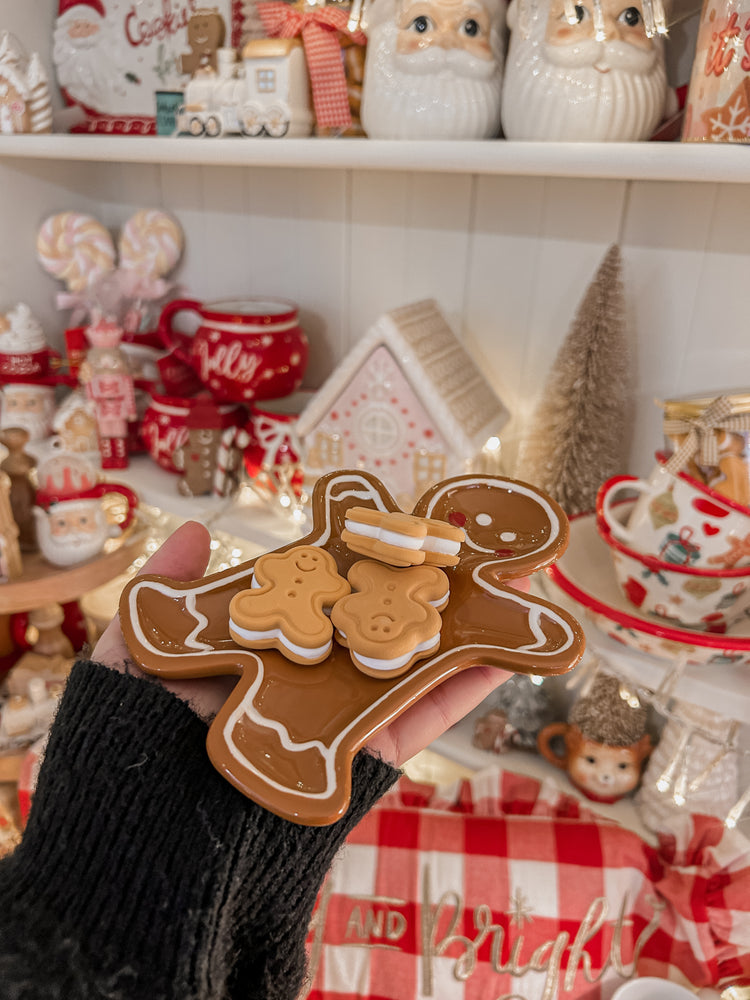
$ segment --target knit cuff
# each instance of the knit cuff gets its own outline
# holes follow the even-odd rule
[[[213,769],[205,749],[207,726],[188,706],[158,684],[121,674],[93,662],[78,662],[71,675],[48,743],[25,836],[9,865],[0,870],[0,896],[7,919],[16,929],[16,947],[32,951],[44,934],[53,936],[42,950],[51,969],[50,952],[58,941],[81,969],[80,975],[132,998],[254,996],[285,995],[267,990],[270,976],[277,976],[280,990],[300,980],[304,970],[304,938],[317,891],[336,852],[348,832],[399,775],[396,770],[363,752],[354,761],[352,803],[346,817],[329,827],[301,827],[276,817],[244,797]],[[7,922],[0,916],[0,941]]]

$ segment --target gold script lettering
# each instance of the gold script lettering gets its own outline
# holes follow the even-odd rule
[[[649,922],[638,937],[634,946],[632,963],[626,967],[623,960],[622,951],[622,932],[625,921],[625,910],[628,898],[626,894],[623,899],[614,932],[611,949],[611,958],[616,971],[625,978],[631,978],[635,973],[640,955],[645,945],[655,932],[659,925],[662,913],[666,906],[666,902],[652,895],[647,895],[646,900],[653,910],[653,914]]]
[[[539,1000],[553,1000],[560,993],[572,993],[579,968],[588,983],[598,982],[611,965],[623,979],[635,975],[640,955],[657,928],[666,904],[652,895],[645,898],[652,909],[652,916],[634,943],[632,961],[627,964],[623,955],[623,928],[633,920],[628,917],[628,896],[622,899],[616,920],[608,919],[609,902],[603,895],[592,900],[572,942],[566,931],[539,944],[524,964],[525,934],[509,937],[509,957],[503,963],[502,955],[506,940],[506,928],[493,922],[492,907],[481,903],[472,910],[474,935],[461,933],[466,900],[457,892],[446,891],[434,902],[430,867],[426,864],[422,871],[421,923],[420,927],[422,979],[420,997],[435,996],[435,961],[453,947],[459,950],[452,967],[452,974],[460,983],[469,980],[477,968],[480,948],[489,940],[489,962],[493,972],[520,978],[530,970],[546,973]],[[398,945],[376,944],[372,937],[397,942],[407,930],[407,921],[403,914],[388,905],[402,902],[381,897],[355,899],[347,922],[345,936],[351,946],[398,949]],[[325,937],[323,930],[330,894],[326,887],[323,892],[315,922],[311,956],[311,974],[317,967]],[[613,929],[608,956],[601,969],[594,973],[592,956],[585,948],[608,925]],[[497,1000],[524,1000],[523,994],[511,992],[497,996]],[[562,965],[567,952],[567,970],[562,974]]]

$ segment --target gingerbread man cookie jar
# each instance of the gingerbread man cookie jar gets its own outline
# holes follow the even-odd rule
[[[239,790],[269,810],[300,824],[327,825],[342,816],[350,802],[352,758],[375,734],[432,689],[460,671],[480,664],[540,675],[561,674],[575,665],[583,654],[584,640],[579,623],[560,608],[506,584],[553,563],[566,548],[569,525],[560,507],[533,486],[496,476],[468,475],[446,480],[427,490],[410,515],[400,510],[379,479],[362,471],[340,471],[319,478],[313,492],[313,526],[306,538],[242,564],[188,583],[155,576],[136,576],[124,589],[120,604],[121,626],[132,655],[146,672],[173,680],[231,673],[240,678],[211,725],[206,746],[214,765]]]

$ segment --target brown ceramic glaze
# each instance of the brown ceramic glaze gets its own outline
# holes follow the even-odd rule
[[[352,757],[373,735],[445,679],[474,665],[487,664],[518,672],[545,675],[564,673],[577,663],[584,649],[583,633],[576,620],[552,604],[503,585],[554,562],[567,546],[568,524],[562,509],[535,487],[496,476],[468,475],[447,480],[426,491],[412,513],[442,520],[463,528],[466,534],[457,565],[446,569],[451,596],[444,610],[439,650],[395,678],[373,678],[355,667],[348,650],[335,642],[328,658],[317,665],[298,665],[272,649],[252,651],[238,646],[229,635],[229,604],[234,595],[251,585],[254,560],[189,583],[148,576],[137,577],[124,589],[120,606],[122,628],[133,657],[147,672],[172,679],[238,673],[239,681],[209,730],[208,751],[215,766],[241,791],[270,810],[296,822],[320,826],[336,821],[349,803]],[[298,544],[320,545],[333,555],[343,576],[361,556],[349,550],[341,538],[346,512],[351,506],[369,506],[389,512],[399,509],[377,478],[361,471],[342,471],[318,479],[313,496],[313,529],[307,537],[278,549],[282,552]]]

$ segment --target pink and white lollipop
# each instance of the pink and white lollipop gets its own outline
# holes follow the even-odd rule
[[[107,229],[93,217],[70,211],[52,215],[46,219],[39,231],[36,244],[38,258],[47,272],[64,281],[70,291],[81,292],[91,285],[94,281],[114,269],[116,252],[113,240]]]
[[[145,276],[162,277],[170,272],[176,265],[181,255],[183,247],[183,234],[180,225],[169,215],[163,211],[152,209],[142,209],[127,221],[123,227],[119,243],[120,265],[123,269],[133,270]]]

